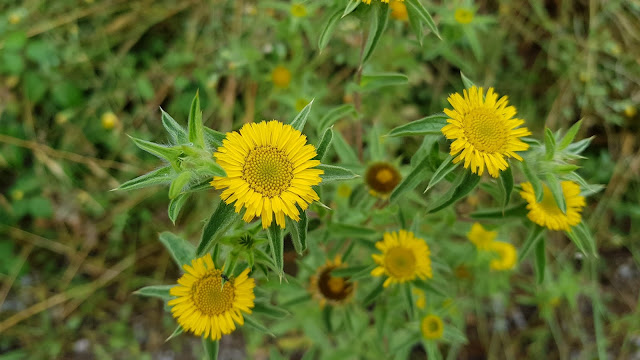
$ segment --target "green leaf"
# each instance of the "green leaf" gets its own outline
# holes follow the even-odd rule
[[[510,200],[512,191],[514,186],[514,181],[512,171],[509,165],[506,170],[500,172],[499,180],[501,192],[503,195],[503,210],[507,206]]]
[[[406,306],[409,317],[411,320],[414,316],[415,312],[415,308],[412,293],[411,287],[410,283],[404,283],[406,284],[402,284],[403,291],[405,300],[406,300]]]
[[[364,237],[375,236],[379,233],[374,229],[369,228],[355,225],[339,223],[334,222],[328,226],[330,234],[333,236],[362,238]]]
[[[546,262],[546,247],[544,238],[536,244],[535,249],[535,267],[537,283],[540,284],[544,281]]]
[[[458,177],[451,188],[444,194],[429,208],[428,213],[434,213],[454,203],[465,196],[477,186],[481,179],[481,177],[476,175],[469,171],[465,171],[463,176]]]
[[[554,198],[556,203],[561,211],[566,215],[566,204],[565,199],[560,181],[552,174],[546,174],[545,179],[548,186]]]
[[[158,144],[129,136],[137,147],[145,151],[162,159],[164,159],[172,163],[176,161],[182,152],[181,150],[173,147],[168,147]]]
[[[371,74],[363,75],[360,82],[361,91],[365,92],[378,89],[383,87],[390,86],[408,85],[408,78],[406,75],[398,73],[381,73],[379,74]]]
[[[188,193],[184,193],[179,195],[171,200],[168,207],[168,215],[173,224],[175,225],[176,220],[179,214],[181,209],[186,202],[187,198],[188,200],[189,195]]]
[[[218,340],[211,340],[211,338],[207,337],[203,337],[203,345],[205,352],[205,358],[208,360],[216,360],[218,359],[218,355],[219,349],[220,344]]]
[[[408,20],[411,27],[421,47],[423,44],[424,36],[423,29],[423,25],[422,20],[419,14],[415,11],[407,11]]]
[[[549,160],[553,159],[553,158],[555,154],[556,144],[555,139],[553,133],[549,128],[545,128],[545,136],[544,136],[546,159]]]
[[[147,286],[140,289],[134,292],[133,294],[141,296],[159,298],[165,301],[167,301],[173,298],[173,296],[169,294],[170,289],[176,285],[155,285],[153,286]]]
[[[321,53],[325,47],[328,43],[332,35],[336,25],[338,21],[342,16],[344,10],[341,9],[334,12],[328,19],[323,29],[320,34],[318,41],[318,47]]]
[[[324,130],[336,123],[337,121],[350,115],[356,114],[355,107],[351,104],[345,104],[334,108],[325,113],[325,114],[318,123],[317,129],[320,131]]]
[[[322,180],[322,184],[338,181],[351,180],[360,176],[350,170],[342,167],[324,164],[319,164],[316,168],[325,171],[321,176]]]
[[[217,131],[209,128],[208,127],[204,127],[204,136],[207,143],[217,148],[217,147],[221,147],[223,145],[223,141],[226,137],[226,134]]]
[[[465,89],[469,89],[476,85],[473,83],[475,82],[471,81],[462,71],[460,73],[463,84]]]
[[[590,137],[571,144],[567,147],[565,152],[570,154],[577,155],[581,153],[588,147],[595,136]]]
[[[427,280],[417,280],[413,282],[417,287],[423,290],[428,293],[436,294],[446,298],[446,297],[450,297],[449,296],[446,291],[443,290],[439,287],[434,284],[433,281]]]
[[[334,135],[332,141],[332,145],[337,154],[342,161],[347,164],[360,164],[358,157],[352,148],[345,140],[342,136],[338,130]]]
[[[24,84],[25,96],[31,103],[35,104],[39,103],[47,92],[47,82],[43,79],[35,72],[27,72],[24,76]]]
[[[269,317],[277,319],[281,319],[286,317],[290,315],[290,313],[282,308],[260,302],[256,302],[254,308],[251,310],[255,313],[262,314]]]
[[[526,208],[527,203],[522,203],[506,208],[502,208],[482,209],[470,214],[470,218],[478,220],[483,219],[500,219],[513,217],[520,218],[525,216],[529,212]]]
[[[374,264],[372,265],[365,265],[355,266],[343,268],[337,268],[331,271],[331,276],[336,277],[345,277],[354,278],[351,280],[356,280],[356,278],[363,274],[369,274],[377,266]]]
[[[566,176],[566,179],[576,182],[580,187],[581,191],[580,195],[587,197],[603,190],[604,186],[600,184],[590,184],[586,182],[586,180],[576,173],[571,173]]]
[[[302,132],[305,125],[313,104],[314,100],[313,98],[296,116],[291,122],[290,125],[295,129]]]
[[[182,144],[188,142],[188,137],[186,131],[167,113],[160,107],[161,113],[162,123],[164,127],[169,134],[172,141],[176,144]]]
[[[595,239],[592,234],[588,227],[582,221],[581,223],[573,227],[569,231],[565,231],[567,235],[585,255],[597,257],[597,247]]]
[[[533,172],[529,166],[526,160],[522,164],[523,173],[524,173],[526,177],[532,185],[537,202],[541,202],[544,194],[543,190],[543,186],[541,181],[537,175],[537,174]]]
[[[313,158],[316,160],[320,160],[321,161],[325,154],[331,144],[333,136],[333,126],[332,126],[328,128],[327,128],[323,134],[320,142],[317,147],[316,151],[317,155]]]
[[[396,187],[392,192],[390,196],[390,201],[392,202],[397,200],[401,194],[414,189],[420,183],[426,179],[427,175],[431,170],[431,161],[429,156],[425,156],[420,163],[417,164],[411,171]]]
[[[188,184],[192,176],[192,172],[186,171],[177,176],[172,182],[170,186],[169,193],[169,198],[172,199],[176,198],[182,191],[183,188]]]
[[[275,338],[275,335],[270,331],[263,325],[249,316],[245,315],[243,315],[246,324],[251,327],[268,335]]]
[[[442,40],[436,25],[432,17],[425,7],[421,4],[420,0],[406,0],[405,2],[408,14],[415,13],[429,28],[438,38]]]
[[[341,18],[343,18],[354,11],[358,6],[361,2],[361,0],[349,0],[349,1],[347,5],[344,10],[343,14],[342,14]]]
[[[449,155],[440,165],[436,170],[433,175],[429,182],[425,192],[429,190],[443,179],[450,173],[457,168],[460,163],[453,163],[454,156]]]
[[[302,255],[302,253],[306,250],[307,246],[308,217],[307,216],[306,211],[300,211],[300,220],[296,222],[288,217],[286,218],[287,226],[292,231],[290,231],[292,242],[297,253]]]
[[[529,233],[519,252],[518,263],[525,259],[528,254],[533,247],[534,249],[536,245],[543,237],[545,228],[538,225],[534,224],[532,229]]]
[[[192,260],[195,256],[195,247],[190,243],[184,239],[170,232],[162,232],[159,236],[159,240],[165,247],[169,252],[176,263],[182,270],[182,264],[190,264]]]
[[[175,171],[171,167],[167,166],[153,171],[128,181],[120,185],[116,190],[130,190],[142,188],[150,186],[169,183],[176,175]]]
[[[269,228],[267,228],[267,234],[270,242],[270,246],[272,258],[276,265],[280,279],[282,279],[283,273],[283,248],[284,250],[283,241],[283,234],[282,230],[278,224],[274,220]]]
[[[322,319],[326,329],[328,333],[332,333],[332,325],[331,316],[333,307],[331,306],[326,306],[322,308]]]
[[[575,137],[580,129],[582,123],[582,119],[581,119],[573,125],[571,127],[564,136],[561,140],[558,146],[558,150],[563,150],[569,146],[573,141]]]
[[[441,135],[441,128],[447,124],[448,116],[442,113],[437,113],[411,122],[407,124],[399,126],[393,129],[388,135],[392,137],[421,135]]]
[[[188,121],[188,140],[194,144],[194,146],[202,149],[205,147],[204,138],[204,128],[202,120],[202,112],[200,107],[199,94],[198,90],[192,101]]]
[[[178,326],[174,331],[165,341],[166,342],[167,342],[178,336],[183,333],[184,330],[183,329],[181,326]]]
[[[365,297],[363,301],[363,306],[368,306],[381,294],[384,289],[383,285],[386,279],[382,278],[383,279],[380,279],[378,283]]]
[[[366,63],[369,58],[372,54],[380,39],[388,22],[390,12],[390,8],[388,4],[376,3],[371,5],[373,8],[371,12],[370,25],[369,33],[367,39],[364,49],[362,61],[362,64]]]
[[[196,255],[201,256],[215,245],[236,220],[240,216],[235,211],[233,204],[226,204],[222,199],[218,205],[218,206],[207,222],[203,230],[201,240],[197,248]]]

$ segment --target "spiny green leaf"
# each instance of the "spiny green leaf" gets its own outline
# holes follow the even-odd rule
[[[161,116],[163,125],[167,132],[169,133],[170,137],[174,144],[182,144],[187,142],[188,140],[187,134],[184,128],[183,128],[167,113],[160,107],[161,112]]]
[[[411,122],[394,128],[387,136],[395,137],[402,136],[441,135],[441,128],[447,124],[448,116],[442,113],[437,113]]]
[[[322,180],[322,184],[338,181],[351,180],[360,176],[350,170],[342,167],[324,164],[320,164],[316,168],[325,171],[321,176]]]
[[[337,268],[331,271],[331,276],[336,277],[348,277],[353,279],[351,280],[357,280],[358,275],[365,274],[369,274],[377,266],[374,264],[372,265],[366,265],[354,266],[343,268]]]
[[[201,148],[205,148],[204,137],[204,128],[202,120],[202,112],[200,107],[199,94],[199,90],[194,97],[191,106],[189,114],[188,123],[188,140],[193,143],[195,147]]]
[[[172,199],[171,200],[168,207],[168,215],[173,224],[175,225],[176,220],[179,214],[181,209],[186,202],[187,198],[188,200],[189,194],[187,193],[183,193]]]
[[[328,43],[332,35],[336,25],[338,21],[342,16],[344,10],[340,9],[331,14],[326,23],[323,29],[320,34],[318,41],[318,47],[321,53],[325,47]]]
[[[134,292],[133,294],[141,296],[159,298],[165,301],[172,299],[173,297],[169,292],[171,288],[176,285],[154,285],[152,286],[147,286],[140,289]]]
[[[185,186],[191,180],[192,172],[186,171],[177,176],[172,182],[170,186],[169,193],[169,198],[172,199],[176,198],[182,191]]]
[[[356,114],[355,107],[351,104],[344,104],[327,111],[318,123],[317,129],[320,131],[324,130],[336,123],[339,120],[348,116]]]
[[[272,258],[276,265],[280,279],[282,279],[283,275],[283,248],[284,250],[283,242],[283,234],[282,230],[278,224],[274,220],[269,228],[267,228],[267,234],[270,242],[270,246]]]
[[[195,256],[195,247],[190,243],[184,239],[170,232],[162,232],[159,236],[159,240],[165,247],[167,249],[178,266],[182,269],[182,265],[186,264],[190,264],[192,260]]]
[[[442,40],[436,25],[432,17],[426,8],[421,4],[420,0],[407,0],[405,1],[408,13],[415,13],[429,28],[438,38]]]
[[[388,22],[390,12],[390,8],[388,4],[380,3],[375,3],[371,12],[370,25],[370,29],[364,49],[362,61],[362,64],[366,63],[369,58],[372,54],[380,39]]]
[[[223,141],[226,137],[226,134],[217,131],[209,128],[208,127],[204,127],[204,133],[205,139],[209,145],[210,145],[217,148],[217,147],[221,147],[223,145]]]
[[[381,278],[378,283],[365,297],[363,301],[363,305],[366,306],[370,305],[382,292],[384,289],[383,285],[385,281],[385,278]]]
[[[222,199],[203,229],[201,240],[197,248],[196,256],[201,256],[209,250],[224,234],[236,220],[240,216],[235,211],[233,204],[226,204]]]
[[[440,165],[436,170],[433,175],[429,182],[425,192],[429,190],[443,179],[450,173],[456,169],[461,162],[453,163],[454,156],[449,155]]]
[[[570,128],[561,140],[558,146],[558,150],[562,151],[563,150],[569,146],[573,141],[575,137],[580,129],[582,123],[582,119],[570,127]]]
[[[307,246],[308,217],[307,216],[306,211],[300,211],[300,220],[296,222],[288,217],[286,218],[287,226],[291,230],[290,232],[292,241],[295,249],[298,254],[302,254],[306,250]]]
[[[545,128],[545,137],[544,135],[545,149],[546,154],[545,159],[549,160],[553,159],[554,155],[555,155],[556,145],[554,134],[552,132],[549,128]]]
[[[251,327],[268,335],[275,338],[275,335],[270,331],[263,325],[254,319],[253,318],[252,316],[244,315],[244,319],[246,324]]]
[[[503,195],[503,210],[507,206],[510,200],[512,191],[514,186],[514,181],[512,171],[509,165],[506,170],[500,172],[499,180],[501,192]]]
[[[116,190],[132,190],[146,187],[156,185],[169,183],[173,178],[177,175],[172,167],[168,166],[153,171],[128,181],[120,185]]]
[[[331,144],[333,136],[333,126],[332,126],[328,128],[327,128],[323,134],[320,143],[318,144],[316,152],[317,154],[314,158],[315,160],[319,160],[321,161],[325,154]]]
[[[565,231],[567,235],[585,255],[597,257],[597,247],[595,239],[591,233],[588,227],[582,221],[581,223],[573,227],[569,231]]]
[[[179,156],[182,152],[180,149],[172,147],[167,147],[159,144],[136,138],[129,136],[137,147],[153,155],[166,160],[170,162],[175,162]]]
[[[302,132],[305,125],[313,104],[314,100],[313,98],[296,116],[291,122],[290,125],[295,129]]]

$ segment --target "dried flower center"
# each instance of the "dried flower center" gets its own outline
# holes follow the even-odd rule
[[[273,146],[265,145],[252,149],[246,159],[242,172],[242,179],[246,181],[252,190],[266,197],[270,198],[279,195],[289,187],[294,176],[293,171],[293,165],[284,151]]]
[[[409,249],[402,247],[396,247],[389,249],[385,257],[384,264],[388,272],[395,278],[404,278],[412,276],[415,274],[416,266],[416,259],[414,253]]]
[[[549,188],[544,184],[543,193],[543,198],[539,205],[547,215],[554,216],[564,215],[557,205],[555,199],[552,194]]]
[[[503,120],[497,115],[493,109],[480,107],[472,109],[471,112],[465,115],[463,125],[464,133],[467,138],[468,142],[472,144],[477,150],[487,153],[492,153],[500,151],[506,145],[508,138],[508,132],[505,130]]]
[[[337,277],[331,276],[331,271],[335,269],[335,266],[329,266],[320,273],[318,280],[318,288],[321,294],[327,299],[339,301],[345,299],[351,295],[353,291],[353,284],[349,280],[349,278]]]
[[[206,275],[194,284],[192,290],[193,301],[195,305],[202,313],[210,316],[222,314],[232,308],[235,295],[234,291],[233,280],[226,281],[223,287],[221,275],[223,273],[219,270],[215,270]]]
[[[398,171],[392,165],[385,163],[375,163],[368,168],[365,176],[368,186],[373,190],[379,193],[385,194],[389,193],[399,184],[401,177]]]

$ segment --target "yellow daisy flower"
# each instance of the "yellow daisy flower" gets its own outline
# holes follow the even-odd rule
[[[487,231],[481,224],[476,222],[472,226],[471,230],[467,234],[468,239],[475,245],[478,250],[488,250],[490,245],[495,239],[497,235],[497,231]]]
[[[563,230],[568,231],[571,227],[580,223],[581,219],[581,212],[586,203],[585,198],[580,195],[580,188],[578,184],[570,181],[562,181],[561,184],[567,210],[565,214],[559,209],[551,192],[547,185],[543,185],[543,197],[542,201],[538,203],[531,183],[527,182],[521,184],[522,188],[521,195],[528,203],[527,208],[530,212],[526,215],[531,221],[541,226],[547,227],[552,230]]]
[[[370,4],[371,2],[371,0],[362,0],[362,2],[366,4]],[[379,0],[383,3],[389,3],[389,0]],[[397,0],[400,1],[405,1],[403,0]]]
[[[397,20],[404,21],[408,21],[408,14],[406,6],[403,1],[404,0],[393,0],[388,4],[390,4],[391,12],[391,17]]]
[[[290,71],[286,67],[282,66],[277,66],[272,70],[271,77],[273,83],[276,87],[284,89],[284,88],[288,88],[291,81],[292,76]]]
[[[293,16],[301,18],[307,16],[308,13],[306,7],[302,4],[293,4],[291,7],[290,11]]]
[[[332,270],[346,266],[342,262],[339,256],[332,261],[328,260],[325,265],[321,266],[310,279],[310,288],[314,298],[318,300],[321,307],[324,307],[327,303],[331,305],[338,305],[346,303],[353,297],[354,293],[355,283],[351,282],[348,277],[338,277],[330,275]]]
[[[492,270],[496,270],[500,271],[505,270],[510,270],[514,268],[516,264],[517,260],[517,252],[515,248],[512,244],[498,241],[493,241],[489,246],[489,250],[497,255],[497,258],[492,259],[489,265]]]
[[[400,182],[402,178],[399,172],[392,164],[384,162],[372,163],[367,169],[365,176],[365,181],[374,196],[387,197]]]
[[[110,130],[114,128],[119,122],[119,120],[117,116],[112,112],[107,112],[101,115],[101,123],[102,127],[106,130]]]
[[[402,283],[413,280],[417,277],[421,279],[432,278],[431,262],[429,257],[430,253],[429,247],[423,239],[416,238],[413,233],[401,229],[398,233],[385,233],[383,237],[383,241],[379,241],[375,245],[383,254],[372,254],[373,259],[379,266],[373,269],[371,273],[372,276],[380,276],[384,275],[388,276],[384,283],[384,288],[395,283]]]
[[[249,314],[254,306],[254,291],[255,283],[254,279],[248,277],[249,269],[245,269],[237,278],[231,277],[223,285],[221,280],[225,277],[221,270],[216,269],[209,253],[203,257],[193,260],[191,265],[182,265],[186,272],[178,281],[178,285],[170,289],[170,294],[178,298],[168,301],[173,316],[184,330],[199,336],[209,337],[213,340],[219,340],[223,334],[229,334],[236,329],[236,323],[241,326],[245,323],[241,312]]]
[[[424,338],[428,340],[436,340],[442,338],[443,334],[444,327],[442,319],[438,315],[431,314],[424,317],[421,322],[421,331]]]
[[[450,154],[455,155],[460,153],[452,162],[457,163],[464,159],[464,168],[471,168],[471,172],[482,175],[486,166],[490,175],[497,178],[500,170],[504,170],[509,166],[505,158],[513,157],[520,161],[524,160],[515,151],[526,151],[530,146],[519,139],[532,133],[526,128],[517,128],[524,123],[524,120],[512,118],[516,115],[516,109],[512,106],[507,106],[508,102],[506,95],[498,100],[498,95],[493,92],[493,88],[489,88],[485,97],[483,97],[483,88],[474,87],[463,91],[464,97],[457,93],[449,96],[448,101],[452,106],[454,110],[444,109],[445,114],[449,117],[448,124],[441,129],[442,133],[448,139],[454,140],[450,147]]]
[[[454,19],[460,24],[465,25],[471,23],[473,19],[474,15],[472,11],[468,9],[462,8],[457,8],[455,11],[454,15]]]
[[[262,225],[265,229],[270,226],[274,217],[276,222],[281,228],[285,228],[285,215],[297,221],[299,220],[299,208],[304,212],[310,203],[320,199],[312,187],[320,183],[322,170],[312,168],[321,163],[313,158],[317,155],[314,146],[306,143],[306,137],[289,125],[285,125],[277,120],[246,124],[237,132],[227,133],[222,145],[214,155],[218,164],[226,171],[227,177],[215,177],[211,183],[216,189],[226,189],[221,194],[221,198],[228,204],[235,202],[235,211],[239,213],[243,206],[246,210],[243,219],[247,222],[258,216],[262,218]]]

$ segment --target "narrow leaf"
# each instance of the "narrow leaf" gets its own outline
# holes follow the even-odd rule
[[[422,135],[433,135],[431,134],[440,135],[441,133],[441,128],[447,124],[448,116],[442,113],[434,114],[421,119],[416,120],[404,125],[399,126],[393,129],[388,135],[392,137]]]
[[[283,234],[282,230],[279,225],[278,226],[274,220],[271,225],[267,230],[267,234],[270,242],[271,253],[273,261],[275,262],[279,277],[282,279],[283,273]]]
[[[408,14],[409,13],[413,12],[417,14],[421,19],[438,38],[442,40],[436,25],[432,17],[426,8],[421,4],[420,0],[405,0],[406,5]]]
[[[475,188],[480,181],[481,177],[476,175],[469,171],[466,171],[463,176],[460,177],[461,181],[456,181],[452,187],[441,197],[441,200],[435,202],[428,211],[428,213],[434,213],[456,202],[465,196]]]
[[[360,162],[357,155],[349,144],[345,140],[342,136],[338,130],[334,135],[332,141],[332,145],[337,154],[342,161],[347,164],[359,164]]]
[[[450,173],[457,168],[460,163],[453,163],[454,156],[449,155],[440,165],[436,170],[433,175],[429,182],[425,192],[429,190],[443,179]]]
[[[209,128],[208,127],[204,127],[204,134],[206,142],[211,146],[216,147],[220,147],[223,145],[223,141],[226,137],[226,134],[217,131]]]
[[[387,86],[391,86],[408,85],[408,78],[406,75],[398,73],[381,73],[379,74],[367,74],[363,75],[361,79],[360,84],[361,91],[365,92],[378,89]]]
[[[172,199],[176,198],[182,191],[182,190],[187,184],[191,180],[192,172],[186,171],[176,177],[172,182],[170,186],[169,193],[169,198]]]
[[[546,182],[554,198],[556,203],[561,211],[566,215],[566,204],[564,195],[560,181],[552,174],[547,174],[545,177]]]
[[[429,172],[431,172],[431,161],[428,156],[425,156],[411,171],[396,187],[392,192],[390,196],[390,201],[396,201],[400,195],[408,191],[415,189],[419,183],[423,182],[426,178]]]
[[[233,204],[226,204],[222,199],[218,205],[218,206],[207,222],[203,230],[202,236],[196,252],[197,256],[201,256],[211,248],[224,234],[236,220],[240,216],[235,212]]]
[[[200,107],[199,92],[198,90],[192,101],[188,121],[188,140],[193,143],[196,147],[200,148],[204,148],[204,128],[202,120],[202,112]]]
[[[313,98],[296,116],[291,122],[290,125],[295,129],[302,132],[305,125],[313,104],[314,100]]]
[[[333,125],[339,120],[348,116],[356,114],[355,107],[351,104],[345,104],[334,108],[325,113],[325,114],[318,123],[318,130],[320,131],[324,130]]]
[[[245,315],[244,314],[244,319],[246,324],[251,327],[268,335],[275,338],[275,335],[270,331],[263,325],[249,316]]]
[[[182,270],[182,264],[190,264],[192,260],[195,256],[195,249],[193,245],[184,239],[170,232],[162,232],[159,236],[159,240],[165,247],[169,252],[176,263]]]
[[[385,281],[384,277],[380,279],[378,283],[365,297],[363,301],[363,305],[366,306],[370,305],[382,292],[384,289],[383,285]]]
[[[577,155],[583,152],[590,144],[594,137],[594,136],[578,141],[567,146],[566,151],[568,153],[575,155]]]
[[[139,139],[129,136],[137,147],[151,154],[167,161],[172,162],[176,161],[178,157],[182,152],[180,149],[165,146],[151,142],[145,140]]]
[[[176,175],[174,169],[168,166],[153,171],[128,181],[120,185],[116,190],[132,190],[146,187],[156,185],[165,184],[170,182]]]
[[[419,14],[415,11],[407,11],[407,15],[408,17],[409,23],[421,47],[423,44],[424,37],[423,28],[423,23],[421,18]]]
[[[342,15],[341,18],[343,18],[354,11],[358,6],[361,2],[361,0],[349,0],[349,1],[346,6]]]
[[[336,277],[354,277],[363,273],[369,274],[376,266],[375,264],[371,265],[365,265],[355,266],[343,268],[337,268],[331,271],[331,276]]]
[[[461,71],[460,73],[463,84],[465,88],[465,89],[469,89],[476,85],[474,84],[475,83],[471,80]]]
[[[134,292],[133,294],[141,296],[159,298],[165,301],[167,301],[173,298],[173,296],[169,294],[170,289],[176,285],[155,285],[153,286],[147,286],[140,289]]]
[[[184,330],[183,329],[181,326],[178,326],[174,331],[165,341],[166,342],[167,342],[178,336],[183,333]]]
[[[535,267],[537,283],[540,284],[544,281],[546,262],[546,247],[544,238],[536,244],[535,249]]]
[[[525,216],[529,212],[526,208],[527,203],[522,203],[506,208],[499,208],[485,209],[479,210],[470,214],[470,218],[478,220],[483,219],[499,219],[515,217],[520,218]]]
[[[541,181],[537,174],[533,172],[529,165],[527,161],[523,161],[522,164],[522,168],[524,173],[526,177],[532,185],[537,202],[541,202],[544,194],[543,190],[543,186]]]
[[[553,133],[549,128],[545,128],[545,136],[544,136],[546,159],[549,160],[553,159],[555,153],[556,145],[555,139]]]
[[[519,256],[518,263],[525,259],[528,254],[532,248],[535,248],[536,244],[543,238],[544,230],[546,228],[534,224],[532,229],[529,233],[519,252]]]
[[[206,360],[216,360],[218,359],[218,355],[220,344],[218,340],[211,340],[211,338],[207,337],[203,337],[203,346],[205,350],[205,352]]]
[[[390,11],[390,7],[388,4],[380,3],[375,3],[371,12],[369,35],[368,35],[363,54],[362,64],[366,63],[369,58],[372,54],[376,47],[388,22]]]
[[[500,172],[499,180],[501,192],[503,195],[503,210],[507,206],[510,200],[512,191],[514,186],[514,181],[512,171],[509,165],[506,170]]]
[[[308,217],[307,216],[306,211],[300,211],[300,220],[296,222],[288,217],[286,218],[287,226],[291,230],[290,232],[292,241],[295,249],[298,254],[302,254],[306,250],[307,246]]]
[[[328,19],[319,37],[318,42],[318,47],[321,52],[325,47],[328,43],[331,37],[339,19],[343,16],[343,10],[340,9],[333,13]]]
[[[325,171],[321,176],[322,180],[322,184],[338,181],[351,180],[360,176],[350,170],[342,167],[324,164],[319,164],[316,168]]]
[[[350,237],[354,237],[359,238],[378,235],[378,232],[374,229],[369,228],[355,225],[339,223],[331,223],[329,226],[329,231],[332,236]]]
[[[320,142],[317,147],[316,151],[317,155],[313,158],[316,160],[320,160],[321,161],[326,153],[326,152],[331,144],[333,136],[333,126],[327,128],[323,134]]]
[[[585,255],[597,257],[597,246],[595,240],[588,227],[582,222],[576,226],[572,227],[569,231],[565,231],[567,235]]]
[[[282,308],[261,302],[256,302],[254,308],[252,309],[254,313],[262,314],[269,317],[277,319],[281,319],[290,315],[290,313]]]
[[[172,199],[171,200],[168,207],[168,215],[174,226],[181,209],[186,202],[189,196],[189,194],[181,194],[176,197]]]
[[[569,146],[573,141],[575,137],[580,129],[582,123],[582,119],[570,127],[570,128],[561,140],[559,144],[558,145],[558,150],[563,150]]]
[[[188,140],[187,134],[184,128],[183,128],[167,113],[160,107],[161,113],[162,123],[164,127],[169,134],[172,141],[176,144],[182,144],[187,142]]]

